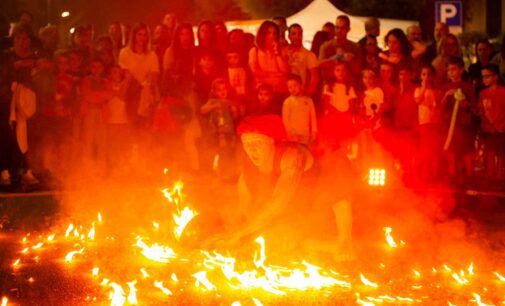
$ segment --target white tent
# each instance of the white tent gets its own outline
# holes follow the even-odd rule
[[[335,7],[332,3],[327,0],[313,0],[306,8],[287,18],[288,25],[295,23],[300,24],[304,30],[304,45],[309,49],[313,38],[317,31],[321,30],[324,23],[329,22],[334,23],[338,15],[347,15]],[[381,28],[381,35],[378,39],[379,45],[383,45],[383,38],[388,31],[394,28],[399,28],[405,31],[407,27],[413,24],[417,24],[417,21],[402,20],[384,19],[380,18]],[[351,23],[351,29],[348,36],[349,39],[356,42],[360,39],[365,36],[364,22],[367,17],[349,16]],[[239,28],[251,33],[255,34],[263,20],[250,20],[246,21],[232,21],[226,22],[228,29]]]
[[[335,7],[332,3],[327,0],[313,0],[307,7],[295,14],[287,18],[288,24],[298,23],[304,28],[304,45],[310,45],[313,37],[317,31],[321,30],[324,23],[329,22],[334,23],[338,15],[348,15]],[[383,38],[388,31],[394,28],[399,28],[405,31],[407,27],[417,23],[416,21],[387,19],[379,18],[381,26],[381,35],[378,39],[379,44],[382,44]],[[356,42],[365,36],[364,24],[366,17],[349,16],[351,24],[351,29],[348,35],[348,39]]]

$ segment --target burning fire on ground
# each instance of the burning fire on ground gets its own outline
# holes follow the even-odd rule
[[[27,234],[20,238],[20,249],[8,268],[14,277],[30,284],[31,290],[37,290],[39,283],[38,277],[28,275],[33,267],[51,263],[63,269],[70,279],[85,289],[83,295],[76,300],[60,302],[64,305],[143,305],[164,304],[187,305],[298,305],[302,304],[321,305],[407,305],[411,304],[438,305],[505,305],[505,269],[495,269],[471,261],[461,264],[464,254],[453,262],[443,262],[433,265],[419,265],[409,250],[412,243],[394,237],[395,231],[390,227],[383,227],[383,240],[378,242],[380,251],[368,258],[365,265],[359,259],[352,263],[344,263],[327,266],[317,265],[306,260],[294,262],[285,256],[282,265],[270,263],[266,253],[275,252],[275,245],[271,245],[261,235],[254,240],[255,249],[247,260],[242,260],[226,251],[208,250],[188,250],[180,245],[181,236],[189,222],[199,214],[185,200],[182,183],[176,183],[173,188],[161,190],[171,215],[161,217],[131,233],[127,238],[110,235],[106,232],[107,216],[97,211],[94,219],[82,224],[72,223],[63,228],[44,234]],[[23,305],[23,295],[14,288],[3,288],[1,305]],[[420,259],[430,254],[413,254]]]

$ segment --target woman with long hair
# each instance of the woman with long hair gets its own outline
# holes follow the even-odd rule
[[[146,119],[150,116],[152,109],[159,94],[158,86],[159,66],[156,54],[150,50],[150,40],[148,26],[142,23],[136,23],[131,31],[131,38],[128,45],[121,49],[119,56],[119,65],[132,76],[129,86],[127,97],[129,101],[127,101],[128,109],[130,120],[134,125],[146,123]]]
[[[379,57],[384,61],[391,63],[396,66],[408,65],[412,63],[411,52],[411,46],[405,34],[401,29],[396,28],[391,30],[386,34],[385,39],[385,45],[387,46],[387,50],[379,54]]]
[[[249,52],[249,65],[254,77],[256,84],[267,84],[273,87],[276,94],[283,95],[287,95],[287,86],[286,84],[289,71],[288,59],[286,50],[280,46],[280,34],[278,26],[274,23],[270,21],[264,21],[261,25],[258,31],[256,39],[256,47],[251,48]]]

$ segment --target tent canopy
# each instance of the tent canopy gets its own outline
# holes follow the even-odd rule
[[[335,7],[332,3],[327,0],[313,0],[309,5],[302,10],[287,18],[288,25],[296,23],[300,24],[304,30],[304,36],[303,40],[305,47],[310,48],[312,40],[317,31],[321,30],[323,25],[327,22],[335,22],[337,16],[347,14]],[[414,24],[418,24],[418,21],[386,19],[379,18],[381,26],[381,34],[378,38],[379,45],[383,46],[384,38],[388,31],[395,28],[399,28],[406,32],[407,27]],[[352,16],[348,15],[351,22],[351,29],[348,35],[348,39],[356,42],[365,36],[364,23],[367,17]],[[251,20],[249,21],[231,21],[226,23],[229,29],[236,28],[240,28],[247,32],[255,34],[263,20]]]

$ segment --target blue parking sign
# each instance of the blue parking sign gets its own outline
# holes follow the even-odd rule
[[[437,23],[442,22],[446,23],[450,27],[463,27],[463,7],[461,1],[436,1],[435,4],[435,14]]]

